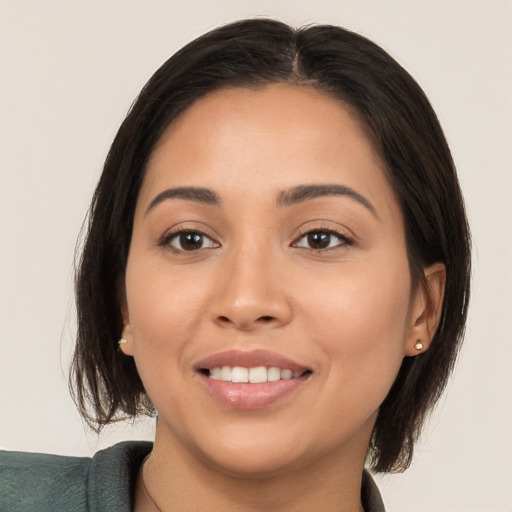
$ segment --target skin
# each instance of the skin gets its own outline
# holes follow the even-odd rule
[[[426,350],[437,325],[444,285],[444,268],[439,264],[425,270],[427,289],[411,285],[402,215],[379,158],[357,118],[340,102],[312,88],[274,84],[258,90],[238,88],[220,90],[198,100],[170,125],[152,154],[137,203],[125,283],[125,354],[133,356],[148,394],[159,413],[154,450],[143,470],[146,487],[162,511],[229,510],[360,511],[361,475],[376,414],[395,378],[404,357],[418,354],[414,346],[420,338]],[[231,409],[212,397],[195,368],[198,361],[228,349],[269,349],[308,367],[312,373],[297,390],[266,407],[255,410]],[[347,186],[366,200],[368,205],[347,195],[326,195],[286,205],[277,205],[280,195],[294,187],[314,184]],[[150,207],[159,193],[177,187],[198,187],[211,189],[221,201],[220,206],[181,198],[167,198]],[[204,233],[202,249],[184,251],[179,235],[171,236],[175,229]],[[155,509],[139,479],[136,510]],[[307,233],[327,232],[328,248],[311,248]]]

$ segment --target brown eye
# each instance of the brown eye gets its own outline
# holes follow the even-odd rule
[[[296,244],[297,247],[305,248],[319,251],[334,248],[346,244],[350,244],[350,242],[345,236],[328,231],[312,231],[303,235]]]
[[[307,235],[307,240],[310,247],[314,249],[324,249],[329,247],[331,239],[331,234],[324,232],[317,232],[315,233],[311,233]]]
[[[206,248],[218,247],[218,244],[206,235],[199,232],[192,231],[188,232],[180,232],[170,236],[167,240],[167,244],[177,251],[186,251],[188,252],[195,251]]]

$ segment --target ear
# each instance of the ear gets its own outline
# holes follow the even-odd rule
[[[130,356],[134,356],[133,334],[129,316],[128,308],[126,299],[126,295],[123,288],[119,293],[121,309],[123,320],[123,329],[121,337],[119,341],[119,348],[125,355]]]
[[[412,301],[410,322],[404,356],[415,356],[423,352],[428,349],[438,327],[441,315],[446,281],[446,269],[443,263],[437,263],[424,270],[424,278],[419,282]]]
[[[134,351],[132,331],[130,324],[125,324],[123,329],[122,336],[119,342],[119,348],[125,355],[130,356],[134,356]]]

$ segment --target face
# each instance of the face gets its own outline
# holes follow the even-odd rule
[[[133,356],[147,392],[159,414],[157,433],[170,445],[179,446],[197,460],[229,472],[254,474],[284,471],[331,458],[342,461],[364,458],[377,412],[393,382],[404,357],[412,348],[420,301],[411,286],[402,217],[380,161],[358,120],[343,104],[313,89],[273,84],[257,91],[243,88],[219,90],[199,100],[171,124],[153,152],[137,202],[125,283],[125,353]]]

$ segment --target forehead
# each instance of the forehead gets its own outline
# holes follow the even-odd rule
[[[151,201],[151,196],[170,186],[199,186],[213,188],[221,195],[240,194],[240,190],[274,197],[278,190],[311,183],[335,183],[350,187],[365,195],[374,197],[396,211],[397,207],[393,192],[384,173],[384,166],[362,124],[350,107],[326,93],[309,87],[274,84],[257,89],[243,88],[227,88],[210,93],[196,101],[167,128],[151,155],[140,196],[141,202]]]

